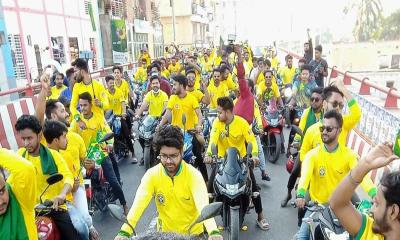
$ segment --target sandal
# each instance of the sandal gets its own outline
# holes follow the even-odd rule
[[[257,220],[256,222],[257,222],[258,227],[262,230],[266,231],[269,230],[270,226],[266,219],[265,218],[260,221]]]

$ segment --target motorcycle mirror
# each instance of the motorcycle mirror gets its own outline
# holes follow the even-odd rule
[[[61,181],[63,179],[63,175],[58,173],[54,173],[56,174],[53,174],[46,179],[46,180],[49,185],[52,185],[56,183]]]
[[[303,137],[303,132],[298,126],[294,125],[291,126],[291,127],[294,132],[298,134],[302,137]]]
[[[211,145],[211,151],[213,156],[216,156],[217,154],[217,148],[215,144],[213,142]]]
[[[194,223],[193,222],[189,228],[189,234],[191,229],[195,224],[197,224],[203,222],[203,221],[214,217],[218,215],[219,215],[220,212],[222,208],[223,204],[222,202],[214,202],[210,204],[205,206],[201,211],[200,215],[196,220]]]
[[[247,155],[251,155],[252,151],[252,145],[253,144],[249,143],[248,142],[246,151]]]
[[[105,134],[101,140],[100,139],[99,143],[105,142],[113,138],[114,137],[114,133],[108,133],[106,134]]]

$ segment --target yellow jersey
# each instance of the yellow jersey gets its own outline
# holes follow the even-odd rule
[[[34,240],[38,239],[37,228],[35,222],[35,213],[34,208],[37,202],[38,195],[37,190],[37,183],[36,170],[34,165],[30,162],[11,151],[4,148],[0,148],[0,165],[6,169],[10,175],[7,180],[7,182],[11,187],[13,193],[16,197],[23,215],[26,229],[29,238]]]
[[[222,97],[229,96],[229,91],[227,86],[222,84],[222,82],[221,81],[218,87],[213,84],[215,83],[210,83],[207,89],[209,93],[210,99],[209,109],[212,110],[216,109],[218,105],[217,102],[218,98]]]
[[[186,121],[185,128],[187,130],[195,129],[195,127],[198,123],[194,121],[198,118],[197,117],[195,110],[199,108],[199,104],[195,97],[189,94],[185,94],[187,95],[183,98],[181,98],[177,95],[171,95],[166,108],[171,110],[172,116],[171,125],[179,126],[182,130],[184,127],[182,121],[182,117],[184,113],[186,117]]]
[[[78,112],[77,108],[79,101],[79,95],[85,92],[88,92],[92,97],[92,111],[95,113],[100,114],[104,114],[104,109],[108,109],[109,105],[107,96],[106,91],[103,85],[99,82],[93,79],[91,84],[86,85],[83,81],[74,85],[72,95],[70,107],[72,117],[73,116],[75,116],[80,113]],[[95,98],[99,99],[103,106],[99,107],[95,104]]]
[[[197,218],[202,210],[209,202],[208,195],[205,183],[199,171],[192,166],[182,161],[178,171],[173,178],[169,177],[161,163],[148,170],[144,175],[138,188],[136,194],[134,201],[127,217],[129,223],[135,228],[142,214],[152,199],[154,199],[158,214],[157,222],[158,230],[164,232],[175,232],[181,234],[188,234],[189,227]],[[212,218],[196,225],[191,229],[191,234],[196,235],[203,233],[203,223],[209,233],[217,229],[216,221]],[[128,233],[132,233],[131,228],[125,223],[120,230]]]
[[[362,214],[362,225],[359,231],[355,237],[352,239],[359,240],[383,240],[386,238],[380,234],[374,233],[372,229],[372,228],[374,224],[374,219],[364,214]]]
[[[204,96],[203,92],[197,89],[192,91],[187,91],[187,93],[195,97],[198,102],[200,103],[202,100]]]
[[[56,88],[58,87],[54,86],[51,88],[51,95],[47,98],[49,99],[53,99],[57,100],[60,96],[63,90],[64,91],[67,87],[64,85],[63,84],[61,88]]]
[[[155,94],[151,89],[145,96],[144,101],[148,103],[149,107],[149,109],[148,111],[150,116],[155,117],[160,117],[164,108],[165,103],[169,102],[168,101],[168,95],[164,92],[161,90],[159,90],[158,94]]]
[[[171,75],[175,75],[178,74],[180,69],[181,69],[181,65],[177,62],[175,65],[169,64],[168,68],[168,72],[169,71]]]
[[[128,83],[125,79],[121,79],[121,83],[118,87],[117,82],[116,80],[115,83],[115,89],[119,89],[122,93],[125,101],[128,105],[129,100],[129,96],[130,88]]]
[[[324,144],[322,144],[307,153],[301,167],[301,175],[298,187],[297,194],[304,197],[307,190],[308,189],[311,199],[312,200],[320,204],[328,203],[333,192],[342,180],[349,172],[352,169],[357,165],[357,155],[350,149],[339,143],[338,147],[332,152],[328,152]],[[376,188],[369,176],[366,176],[361,183],[362,188],[370,195],[374,196],[376,193]]]
[[[355,99],[348,102],[349,114],[343,116],[343,126],[341,132],[339,136],[339,144],[346,146],[346,142],[348,134],[353,128],[357,125],[361,118],[361,110],[358,104]],[[312,149],[322,144],[321,134],[319,128],[323,124],[319,121],[308,128],[303,138],[302,144],[299,152],[301,161],[303,160],[305,155]]]
[[[225,80],[220,80],[220,86],[222,86],[222,85],[227,87],[229,91],[238,90],[239,86],[238,85],[233,79],[232,74],[229,74],[227,79]],[[214,80],[215,79],[211,78],[209,84],[210,85],[214,85]]]
[[[162,76],[166,78],[167,79],[171,78],[170,77],[170,73],[169,70],[165,68],[166,69],[162,70],[161,75]]]
[[[147,67],[143,66],[145,67],[141,66],[143,67],[139,67],[134,76],[134,79],[139,82],[141,83],[145,83],[143,82],[147,81]]]
[[[258,99],[261,98],[262,98],[263,101],[268,101],[273,97],[277,98],[276,99],[276,100],[281,96],[277,85],[272,83],[270,89],[267,89],[267,87],[265,83],[265,80],[258,85],[256,87],[256,95]]]
[[[56,165],[59,174],[63,175],[63,179],[59,182],[54,184],[49,187],[42,197],[42,201],[48,200],[52,200],[61,193],[63,189],[65,184],[69,184],[72,187],[74,183],[73,175],[69,169],[67,164],[60,153],[50,148],[49,150],[52,156]],[[25,148],[20,148],[18,151],[18,155],[23,156],[25,153],[25,158],[33,164],[36,170],[37,189],[36,192],[37,195],[34,203],[37,204],[41,202],[39,198],[48,185],[47,178],[51,175],[43,174],[40,156],[32,156],[27,152]],[[66,197],[67,200],[71,200],[73,198],[70,192]],[[65,210],[67,209],[65,204],[59,206]]]
[[[115,115],[121,115],[123,111],[122,107],[122,103],[125,102],[126,104],[126,101],[123,94],[119,89],[115,88],[115,92],[113,94],[108,90],[106,91],[109,103],[109,109],[112,110]]]
[[[313,126],[312,125],[305,129],[306,127],[307,120],[308,116],[312,111],[311,112],[311,107],[307,107],[309,108],[305,109],[302,115],[299,123],[299,127],[302,132],[304,137],[306,131],[307,131],[309,127]],[[323,115],[322,116],[322,112],[320,112],[318,113],[314,113],[315,117],[315,118],[317,122],[321,120]],[[299,141],[301,140],[301,136],[297,134],[296,133],[295,138],[298,142]],[[320,110],[322,111],[322,109]]]
[[[231,123],[227,125],[226,123],[219,121],[219,119],[215,119],[212,127],[209,145],[207,150],[207,154],[211,156],[212,152],[211,145],[214,144],[218,149],[218,157],[224,157],[228,148],[233,147],[237,149],[240,157],[244,157],[246,154],[246,143],[252,143],[252,156],[258,156],[258,148],[257,144],[256,139],[249,125],[246,120],[239,116],[235,115]]]
[[[74,178],[76,178],[79,174],[80,183],[83,184],[83,178],[82,173],[80,173],[81,164],[81,160],[83,160],[86,156],[86,149],[84,141],[80,135],[74,132],[70,131],[69,130],[66,136],[68,141],[67,149],[64,151],[65,150],[60,150],[60,152],[63,157],[66,161],[69,168],[72,173]]]
[[[296,68],[292,66],[292,68],[289,68],[288,66],[282,67],[284,68],[279,69],[279,73],[281,77],[283,84],[284,85],[288,84],[292,84],[293,83],[293,79],[296,73]]]

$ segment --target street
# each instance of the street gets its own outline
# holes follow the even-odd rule
[[[241,239],[251,239],[286,240],[291,239],[296,232],[297,228],[297,210],[289,206],[285,208],[280,208],[280,202],[286,193],[286,185],[289,176],[285,168],[286,156],[282,154],[280,158],[276,164],[272,164],[267,161],[267,170],[271,178],[271,182],[262,181],[259,169],[255,171],[257,182],[261,187],[262,199],[264,214],[270,225],[270,231],[262,231],[256,224],[256,214],[253,208],[250,210],[250,214],[246,214],[245,223],[248,227],[247,232],[241,231]],[[129,207],[132,204],[136,190],[145,171],[143,166],[135,165],[131,164],[129,160],[124,160],[119,165],[121,176],[123,183],[123,188]],[[104,240],[114,239],[122,224],[113,218],[108,213],[102,214],[97,211],[93,217],[94,225],[97,229]],[[144,213],[136,229],[137,233],[145,232],[152,220],[156,215],[154,203],[152,202]],[[141,149],[139,144],[135,142],[135,150],[138,157],[141,157]],[[217,224],[221,223],[220,217],[216,217]],[[287,138],[288,132],[285,128],[285,141]]]

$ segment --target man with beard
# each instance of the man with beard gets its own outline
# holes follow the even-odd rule
[[[170,125],[160,127],[154,139],[155,152],[158,152],[161,163],[148,170],[143,177],[136,193],[134,201],[127,217],[128,221],[133,228],[135,228],[140,218],[150,202],[154,198],[158,214],[157,224],[159,229],[163,232],[172,232],[182,234],[188,234],[188,228],[196,219],[199,215],[201,211],[209,202],[206,186],[200,173],[193,167],[182,160],[183,150],[183,135],[180,128]],[[194,226],[191,230],[191,234],[200,237],[204,236],[204,225],[209,235],[208,239],[217,240],[223,239],[213,218]],[[129,238],[132,232],[131,228],[125,223],[114,240],[124,240]]]
[[[36,178],[36,170],[33,164],[25,159],[24,159],[13,152],[4,148],[0,148],[0,165],[11,174],[6,181],[2,173],[0,176],[0,224],[1,222],[0,235],[1,239],[38,239],[37,228],[36,229],[34,207],[37,199]]]
[[[186,76],[188,81],[187,90],[187,92],[195,97],[199,103],[202,103],[206,105],[210,104],[210,96],[207,87],[204,82],[200,83],[202,84],[202,88],[204,92],[204,93],[200,90],[195,88],[196,75],[195,70],[189,70],[186,72]]]
[[[210,99],[210,103],[208,107],[211,110],[215,110],[217,107],[217,99],[221,97],[229,96],[229,90],[227,86],[228,85],[222,84],[221,80],[222,72],[220,68],[215,68],[213,71],[212,75],[213,77],[213,81],[208,84],[207,90],[209,93]]]
[[[149,82],[149,83],[151,87],[151,91],[146,94],[144,98],[143,102],[141,106],[137,111],[135,115],[135,118],[139,118],[142,114],[144,111],[148,110],[148,115],[155,118],[160,117],[162,113],[165,109],[168,101],[168,95],[160,89],[160,77],[157,75],[151,75]]]
[[[282,80],[283,86],[289,85],[293,84],[293,79],[296,73],[296,69],[297,68],[293,67],[293,57],[290,55],[286,55],[285,58],[286,64],[287,65],[280,69],[279,70],[279,74]]]
[[[384,175],[380,181],[380,185],[376,196],[373,200],[373,206],[371,210],[372,217],[358,212],[350,202],[351,197],[360,183],[367,175],[372,170],[387,166],[394,160],[398,160],[398,156],[394,155],[391,144],[386,143],[375,146],[366,156],[361,158],[358,163],[341,182],[332,195],[330,201],[330,207],[339,220],[341,224],[354,239],[373,240],[400,240],[400,171],[394,171],[388,174]]]
[[[324,114],[323,122],[319,129],[321,135],[322,143],[318,146],[307,153],[303,162],[301,172],[301,176],[297,192],[296,204],[299,208],[303,209],[306,204],[306,191],[308,191],[311,201],[321,204],[327,204],[331,195],[340,182],[357,164],[357,155],[343,144],[339,143],[339,135],[342,130],[343,124],[343,119],[341,114],[334,110],[330,110]],[[309,224],[303,221],[296,238],[302,240],[309,239]],[[362,187],[367,192],[376,191],[376,187],[370,188],[372,183],[370,178],[365,178],[362,182]],[[304,217],[309,217],[313,213],[307,209]]]
[[[303,134],[303,137],[309,127],[322,119],[323,114],[322,113],[322,105],[323,101],[322,96],[323,88],[314,88],[312,91],[311,97],[310,99],[311,105],[309,108],[305,109],[301,118],[299,125],[299,127]],[[301,162],[298,156],[295,160],[295,164],[289,178],[287,188],[288,188],[288,192],[285,198],[281,203],[281,207],[285,207],[289,201],[292,197],[291,193],[294,188],[296,181],[299,176],[301,167]],[[300,136],[296,134],[294,142],[298,144],[301,140]],[[289,139],[289,142],[292,142],[292,139]]]
[[[158,76],[159,77],[160,85],[160,89],[168,95],[168,97],[170,97],[172,93],[170,84],[168,80],[162,76],[161,75],[161,65],[156,61],[152,63],[149,70],[149,77],[151,77],[154,75]],[[151,89],[151,84],[147,84],[147,91],[148,93]]]
[[[51,87],[51,94],[48,99],[58,99],[61,94],[67,87],[64,85],[63,84],[64,78],[64,74],[62,73],[56,73],[55,78],[55,86]]]

